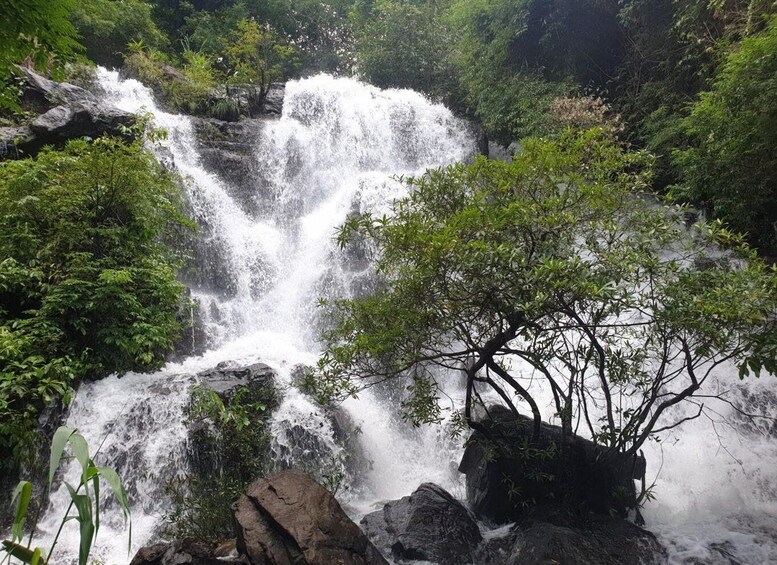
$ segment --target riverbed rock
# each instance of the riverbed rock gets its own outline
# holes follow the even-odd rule
[[[25,109],[42,113],[56,106],[65,105],[83,101],[97,102],[96,95],[78,86],[64,82],[56,82],[49,79],[24,66],[16,67],[24,79],[22,90],[21,104]]]
[[[666,559],[665,551],[652,534],[623,519],[596,515],[580,516],[560,513],[537,520],[533,519],[515,525],[505,535],[491,539],[478,550],[474,562],[483,565],[650,565],[664,563]]]
[[[532,432],[532,419],[522,416],[517,419],[506,407],[495,405],[488,408],[487,415],[479,421],[489,432],[488,438],[478,431],[471,434],[458,470],[466,475],[467,499],[471,509],[479,518],[498,524],[518,520],[534,505],[571,508],[583,507],[588,511],[609,515],[612,511],[624,517],[628,510],[637,506],[634,479],[641,479],[645,472],[645,459],[638,457],[627,461],[603,462],[600,457],[600,448],[588,440],[574,436],[561,451],[561,428],[543,423],[538,443],[528,452],[522,448]]]
[[[216,555],[217,551],[213,546],[188,538],[167,543],[161,543],[141,548],[131,561],[130,565],[220,565],[231,563],[245,563],[241,559]]]
[[[389,565],[357,526],[349,519],[333,496],[306,474],[293,470],[287,470],[252,483],[233,506],[237,539],[237,552],[247,557],[251,565],[290,565],[304,562],[308,565]]]
[[[374,544],[386,555],[390,554],[396,561],[413,560],[422,560],[453,565],[471,563],[474,551],[483,540],[478,526],[466,508],[441,487],[431,483],[424,483],[409,496],[385,504],[382,510],[366,515],[359,524]]]
[[[258,430],[258,426],[263,426],[271,415],[276,397],[275,382],[275,370],[261,362],[245,366],[236,365],[230,362],[222,362],[212,369],[198,373],[196,378],[200,386],[217,394],[228,411],[233,405],[232,403],[239,391],[241,402],[250,404],[259,403],[267,408],[251,421],[252,430]],[[217,480],[225,470],[239,463],[236,458],[245,457],[237,445],[224,439],[217,426],[208,419],[196,419],[188,423],[187,459],[190,470],[196,477]],[[269,454],[256,452],[255,458],[266,458]]]

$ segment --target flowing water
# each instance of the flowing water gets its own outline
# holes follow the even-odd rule
[[[168,131],[168,140],[154,150],[183,176],[192,217],[201,225],[198,247],[201,267],[212,274],[192,285],[207,341],[207,351],[148,375],[130,374],[81,386],[71,410],[68,423],[79,428],[93,448],[100,447],[97,464],[115,466],[127,485],[133,508],[133,551],[151,540],[168,505],[164,496],[163,481],[186,471],[186,430],[180,414],[196,381],[196,373],[224,361],[243,364],[261,361],[275,368],[285,396],[272,421],[273,451],[278,466],[316,461],[338,465],[344,454],[329,418],[291,383],[296,365],[314,363],[319,352],[316,338],[320,325],[315,305],[319,297],[351,294],[369,286],[368,262],[364,255],[341,253],[333,241],[336,227],[353,211],[386,212],[389,202],[405,193],[405,187],[391,177],[470,158],[476,148],[468,126],[442,107],[410,91],[383,91],[349,79],[320,76],[287,84],[282,118],[254,122],[245,142],[251,144],[249,178],[238,188],[204,165],[193,119],[158,110],[150,91],[134,80],[121,81],[115,73],[101,70],[98,75],[106,100],[125,110],[151,112],[156,125]],[[657,474],[656,501],[645,511],[649,526],[668,545],[672,563],[777,563],[777,437],[742,426],[733,428],[696,421],[647,452],[650,473]],[[455,469],[461,453],[461,440],[452,441],[442,427],[408,428],[379,394],[368,392],[342,406],[346,415],[362,429],[358,437],[361,465],[358,473],[348,473],[338,496],[351,515],[357,518],[386,500],[410,494],[423,481],[434,481],[461,498],[461,481]],[[129,561],[120,511],[114,507],[104,515],[94,554],[108,564]],[[42,525],[44,535],[52,536],[68,498],[60,488]],[[77,556],[77,529],[66,528],[59,564]],[[754,398],[763,398],[770,383],[760,382],[747,389]],[[451,402],[461,401],[454,385]]]

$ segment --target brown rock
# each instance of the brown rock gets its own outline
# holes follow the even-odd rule
[[[233,505],[237,534],[237,548],[240,553],[247,556],[251,565],[389,565],[354,522],[349,519],[333,496],[306,474],[293,470],[288,470],[255,482],[248,487],[246,494]]]

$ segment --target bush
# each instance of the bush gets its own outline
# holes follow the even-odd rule
[[[186,418],[194,430],[195,451],[202,459],[192,473],[182,479],[173,480],[168,485],[168,493],[171,497],[173,509],[164,517],[167,522],[166,534],[178,538],[193,537],[200,540],[216,542],[233,537],[231,504],[242,494],[250,483],[266,474],[270,469],[269,448],[271,439],[267,428],[272,412],[278,405],[279,400],[275,389],[271,384],[238,386],[224,399],[210,389],[199,387],[194,389],[190,406],[186,409]]]
[[[674,161],[680,172],[683,183],[673,189],[674,197],[700,204],[712,217],[721,219],[738,231],[747,232],[751,241],[765,251],[777,251],[777,127],[777,16],[764,31],[746,39],[727,58],[716,74],[711,91],[703,93],[682,125],[691,146],[676,153]]]
[[[43,407],[58,402],[67,402],[76,383],[83,378],[97,379],[113,372],[156,369],[175,343],[181,329],[175,315],[185,291],[174,275],[183,257],[172,250],[193,226],[182,214],[178,186],[173,176],[163,170],[140,140],[130,143],[114,138],[103,138],[90,142],[83,140],[69,142],[63,151],[45,149],[34,159],[0,162],[0,306],[0,451],[4,466],[11,468],[31,456],[38,414]]]

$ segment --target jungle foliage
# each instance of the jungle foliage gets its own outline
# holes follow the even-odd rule
[[[181,328],[176,316],[185,289],[176,279],[176,269],[183,259],[175,250],[193,226],[183,213],[175,178],[158,164],[141,139],[133,142],[108,137],[92,141],[70,141],[63,150],[46,149],[33,159],[0,162],[0,334],[0,451],[4,467],[31,462],[38,426],[37,417],[42,407],[69,400],[74,386],[82,379],[96,379],[113,372],[158,368],[177,339]]]

